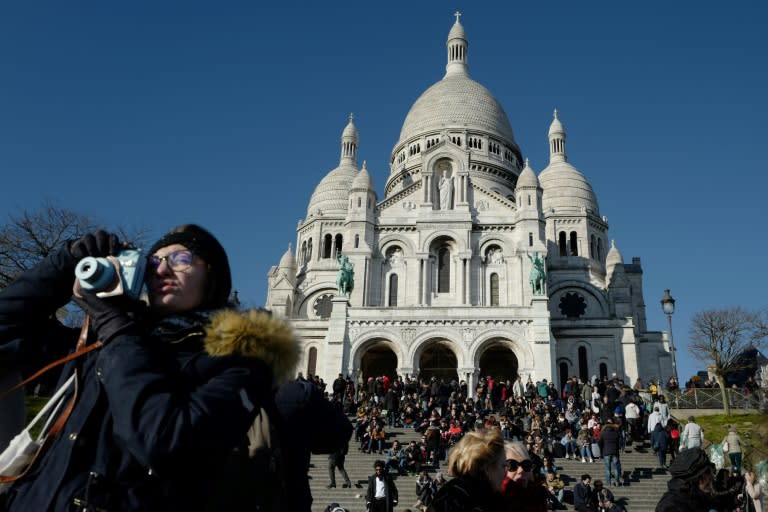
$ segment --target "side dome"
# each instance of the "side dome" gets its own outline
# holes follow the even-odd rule
[[[534,171],[530,166],[528,159],[526,159],[524,168],[518,178],[517,187],[522,188],[536,188],[540,187],[539,181]]]
[[[599,209],[597,199],[591,186],[585,177],[575,167],[568,163],[565,146],[566,132],[559,118],[557,110],[555,110],[548,134],[550,149],[550,164],[539,174],[539,182],[543,190],[542,201],[542,207],[546,213],[554,209],[556,213],[579,213],[584,209],[591,212],[599,217]]]
[[[349,193],[352,187],[353,182],[358,173],[356,168],[352,165],[341,165],[328,173],[316,187],[311,197],[307,211],[307,217],[319,214],[326,215],[346,215],[348,205]]]
[[[402,127],[399,139],[402,143],[422,133],[450,128],[468,129],[489,132],[510,143],[514,143],[514,135],[506,113],[494,96],[485,87],[463,74],[455,74],[447,76],[427,89],[415,102],[408,113]]]
[[[360,171],[354,179],[352,183],[351,190],[368,190],[373,188],[371,178],[369,173],[367,169],[367,164],[364,160],[362,169]]]
[[[539,181],[543,190],[542,205],[545,212],[553,209],[557,212],[578,212],[584,208],[599,216],[599,207],[594,191],[584,175],[567,162],[555,162],[544,169],[539,176]]]
[[[291,243],[290,245],[289,243],[287,251],[283,255],[280,260],[278,267],[285,269],[296,269],[297,265],[296,259],[293,252]]]
[[[341,140],[341,153],[339,166],[328,173],[316,187],[311,197],[307,210],[307,218],[316,215],[338,215],[345,216],[348,208],[348,197],[354,180],[358,173],[356,166],[357,158],[357,148],[359,137],[353,121],[354,116],[350,113],[348,123],[342,133]]]

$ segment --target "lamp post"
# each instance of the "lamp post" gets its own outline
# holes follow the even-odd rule
[[[674,313],[675,305],[675,301],[670,294],[670,290],[665,288],[663,297],[660,302],[662,306],[663,312],[667,315],[669,326],[669,336],[670,348],[672,359],[672,367],[673,375],[679,386],[679,381],[677,372],[675,348],[674,346],[672,328],[672,314]]]

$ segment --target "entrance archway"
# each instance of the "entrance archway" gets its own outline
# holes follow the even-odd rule
[[[513,383],[517,376],[519,366],[517,357],[511,349],[500,340],[497,340],[490,343],[483,352],[479,360],[480,376],[483,378],[490,375],[498,382],[509,380]]]
[[[447,381],[454,379],[458,380],[456,355],[446,342],[433,342],[424,348],[419,359],[419,374],[422,379],[431,379],[432,375],[438,378],[443,378]]]
[[[362,356],[360,366],[364,381],[367,381],[368,377],[377,377],[385,375],[392,377],[396,377],[397,357],[387,341],[379,341],[368,347]]]

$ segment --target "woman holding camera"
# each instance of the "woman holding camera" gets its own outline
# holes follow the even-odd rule
[[[55,511],[92,510],[119,511],[216,510],[212,494],[214,476],[236,449],[243,447],[247,432],[260,408],[274,409],[273,388],[291,374],[298,357],[298,346],[288,326],[264,312],[251,311],[240,313],[228,308],[231,280],[228,258],[222,246],[209,232],[196,225],[182,225],[165,235],[148,250],[146,279],[149,307],[124,295],[104,299],[83,289],[75,299],[90,318],[90,339],[102,341],[103,347],[79,358],[79,395],[65,426],[31,470],[5,493],[7,511]],[[53,316],[72,296],[75,266],[81,258],[115,256],[122,248],[116,236],[100,231],[69,243],[20,276],[0,293],[0,342],[18,363],[41,367],[60,352],[73,349],[79,331],[63,327]]]

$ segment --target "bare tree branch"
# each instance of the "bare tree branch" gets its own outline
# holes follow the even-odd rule
[[[20,273],[32,267],[66,241],[80,238],[85,234],[100,229],[105,229],[105,225],[92,217],[63,207],[50,200],[46,200],[38,210],[22,210],[17,214],[8,216],[8,220],[4,225],[0,225],[0,288],[4,287]],[[145,228],[131,228],[119,227],[109,230],[116,232],[122,241],[126,241],[136,246],[140,246],[149,230]]]
[[[749,367],[750,363],[743,355],[747,350],[760,347],[768,334],[764,314],[753,312],[740,307],[726,309],[710,310],[697,313],[692,319],[689,333],[690,341],[688,349],[694,357],[711,365],[714,374],[725,394],[726,376]],[[730,414],[728,402],[723,395],[723,401],[726,414]]]

